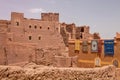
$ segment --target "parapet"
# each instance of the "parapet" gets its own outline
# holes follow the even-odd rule
[[[41,16],[41,20],[44,21],[59,21],[59,13],[42,13]]]
[[[0,24],[7,24],[11,22],[7,20],[0,20]]]
[[[16,18],[19,19],[24,19],[24,13],[15,12],[11,12],[11,20],[16,19]]]

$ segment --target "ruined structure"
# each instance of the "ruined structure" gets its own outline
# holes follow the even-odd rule
[[[68,45],[68,40],[73,39],[73,40],[76,39],[85,40],[89,40],[94,38],[93,34],[90,33],[90,31],[89,26],[76,26],[73,22],[72,24],[68,24],[62,23],[60,28],[60,32],[63,37],[64,42],[67,47]]]

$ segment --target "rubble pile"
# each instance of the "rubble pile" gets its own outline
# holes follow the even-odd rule
[[[36,49],[36,53],[35,54],[36,57],[35,60],[36,58],[35,63],[36,63],[40,65],[44,65],[47,66],[55,64],[54,63],[54,59],[55,55],[64,56],[60,53],[62,52],[58,49],[60,48],[39,48],[41,49]]]
[[[58,67],[77,67],[77,61],[78,57],[76,56],[72,57],[68,57],[58,56],[54,56],[54,62],[53,66]]]
[[[116,79],[119,80],[120,80],[120,68],[117,68],[116,71]]]
[[[100,68],[65,68],[51,67],[33,64],[28,64],[22,67],[16,66],[0,66],[0,80],[116,80],[115,73],[116,69],[115,67],[110,65],[111,66],[107,66]]]
[[[45,49],[41,48],[40,49],[36,49],[35,58],[35,63],[39,65],[51,66],[60,67],[76,67],[77,65],[77,56],[73,57],[69,57],[68,54],[68,52],[67,51],[62,53],[61,54],[62,50],[61,52],[58,48],[43,48]]]

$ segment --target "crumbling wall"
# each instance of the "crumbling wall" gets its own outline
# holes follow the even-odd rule
[[[36,58],[35,56],[35,62],[40,65],[52,66],[59,67],[76,67],[77,65],[77,56],[73,57],[69,57],[67,51],[62,53],[59,49],[60,48],[46,48],[42,49],[44,48],[40,48],[35,50],[35,54]]]
[[[68,41],[69,35],[67,35],[64,29],[64,27],[61,27],[60,29],[60,33],[63,38],[63,39],[65,46],[68,46]]]
[[[78,57],[77,56],[73,57],[69,57],[61,56],[54,56],[54,61],[53,66],[58,67],[77,67],[77,61]]]
[[[49,67],[34,65],[26,65],[28,66],[24,66],[23,68],[15,66],[0,66],[0,80],[116,80],[115,74],[116,68],[113,66],[107,66],[100,68],[61,68]]]
[[[5,51],[6,38],[6,33],[1,33],[0,31],[0,64],[4,65],[5,63],[6,65],[5,60],[6,56],[5,58],[6,53],[5,55],[6,49]]]
[[[71,57],[58,56],[54,56],[54,66],[57,67],[72,67],[71,58]]]
[[[0,65],[6,65],[7,64],[6,57],[4,56],[6,56],[5,52],[5,48],[1,46],[0,47]]]
[[[37,64],[49,66],[49,65],[53,65],[53,61],[54,63],[53,58],[57,53],[58,51],[58,53],[60,52],[56,49],[50,48],[43,48],[45,49],[41,48],[40,49],[36,49],[35,52],[36,60],[35,60]],[[56,51],[57,51],[57,52],[56,53]]]
[[[73,62],[71,57],[68,57],[68,53],[66,52],[62,52],[60,48],[50,48],[52,47],[46,48],[38,48],[34,45],[33,47],[32,44],[22,43],[14,43],[16,42],[12,43],[11,42],[7,44],[2,50],[2,52],[0,49],[1,55],[1,59],[0,57],[1,61],[0,60],[1,64],[6,65],[22,65],[26,62],[33,62],[40,65],[50,66],[63,67],[72,67]],[[78,60],[74,61],[77,62],[77,61]]]

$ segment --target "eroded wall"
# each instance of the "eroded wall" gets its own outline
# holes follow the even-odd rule
[[[26,79],[33,80],[118,80],[120,79],[116,76],[116,68],[113,66],[107,66],[100,68],[62,68],[48,67],[37,65],[29,64],[27,65],[26,65],[21,68],[22,67],[12,66],[0,66],[0,79],[2,80],[6,79],[13,80],[21,79],[19,80],[28,80]]]

